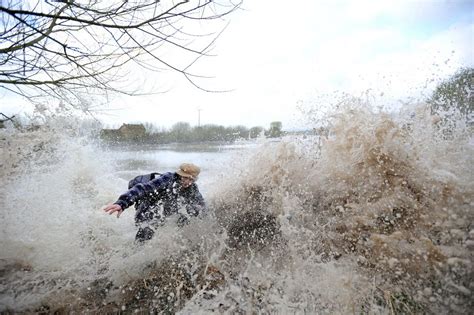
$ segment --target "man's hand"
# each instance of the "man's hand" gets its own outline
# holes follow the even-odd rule
[[[118,219],[123,211],[123,210],[120,205],[116,204],[111,204],[107,206],[104,209],[105,212],[109,213],[109,215],[113,214],[113,213],[117,212],[117,217]]]

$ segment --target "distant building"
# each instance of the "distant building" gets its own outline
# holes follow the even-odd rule
[[[146,130],[143,124],[124,124],[118,129],[105,129],[101,130],[101,138],[107,140],[124,140],[128,141],[133,140],[141,140],[145,138],[146,134]]]
[[[135,140],[142,139],[144,138],[146,134],[146,130],[143,124],[123,124],[118,130],[120,134],[124,139],[129,140]]]

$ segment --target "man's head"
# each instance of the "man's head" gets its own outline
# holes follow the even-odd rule
[[[195,181],[196,181],[200,172],[200,168],[197,166],[193,164],[189,163],[182,163],[176,173],[181,177],[181,185],[185,188],[189,187]]]

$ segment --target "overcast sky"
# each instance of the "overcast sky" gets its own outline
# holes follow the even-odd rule
[[[218,40],[213,51],[216,56],[201,59],[195,68],[196,72],[215,77],[201,82],[203,87],[216,90],[232,90],[224,93],[209,93],[198,90],[182,78],[166,71],[146,80],[169,92],[141,97],[115,97],[109,106],[110,110],[99,118],[109,127],[116,127],[122,123],[151,122],[159,126],[168,127],[181,120],[197,126],[199,108],[201,124],[239,125],[268,127],[271,121],[282,121],[284,129],[300,128],[304,122],[298,110],[298,104],[308,107],[313,106],[320,95],[339,91],[358,95],[362,92],[371,89],[375,95],[384,95],[375,101],[382,104],[409,97],[421,98],[429,93],[437,81],[452,74],[461,66],[474,66],[474,0],[462,1],[430,0],[384,1],[380,0],[366,1],[329,1],[300,0],[291,2],[270,0],[245,0],[242,9],[230,16],[230,24]],[[3,95],[1,111],[12,114],[28,109],[20,100]]]

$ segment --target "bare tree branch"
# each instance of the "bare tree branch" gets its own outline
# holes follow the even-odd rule
[[[2,49],[0,49],[0,54],[2,53],[9,52],[13,52],[17,50],[25,49],[26,47],[31,46],[43,40],[48,37],[52,32],[56,24],[57,18],[61,13],[63,11],[66,9],[67,5],[64,5],[59,11],[57,16],[52,18],[52,20],[48,28],[43,33],[43,31],[32,26],[28,24],[25,20],[20,18],[16,15],[12,15],[19,20],[19,22],[29,26],[37,32],[38,32],[39,36],[36,38],[28,42],[21,42],[19,45]],[[2,9],[2,7],[0,7],[0,12]]]
[[[194,80],[209,77],[192,72],[191,68],[201,57],[210,56],[209,51],[223,30],[221,19],[238,8],[241,2],[235,4],[230,0],[136,0],[132,1],[114,0],[105,1],[89,0],[58,0],[54,1],[42,0],[15,1],[2,0],[0,4],[0,88],[26,96],[35,98],[50,96],[72,104],[80,102],[81,95],[88,94],[107,95],[108,92],[117,92],[129,95],[139,94],[132,89],[125,89],[119,84],[121,79],[128,75],[130,62],[150,71],[171,70],[181,74],[193,85],[208,92]],[[213,21],[217,21],[218,32],[210,31]]]

